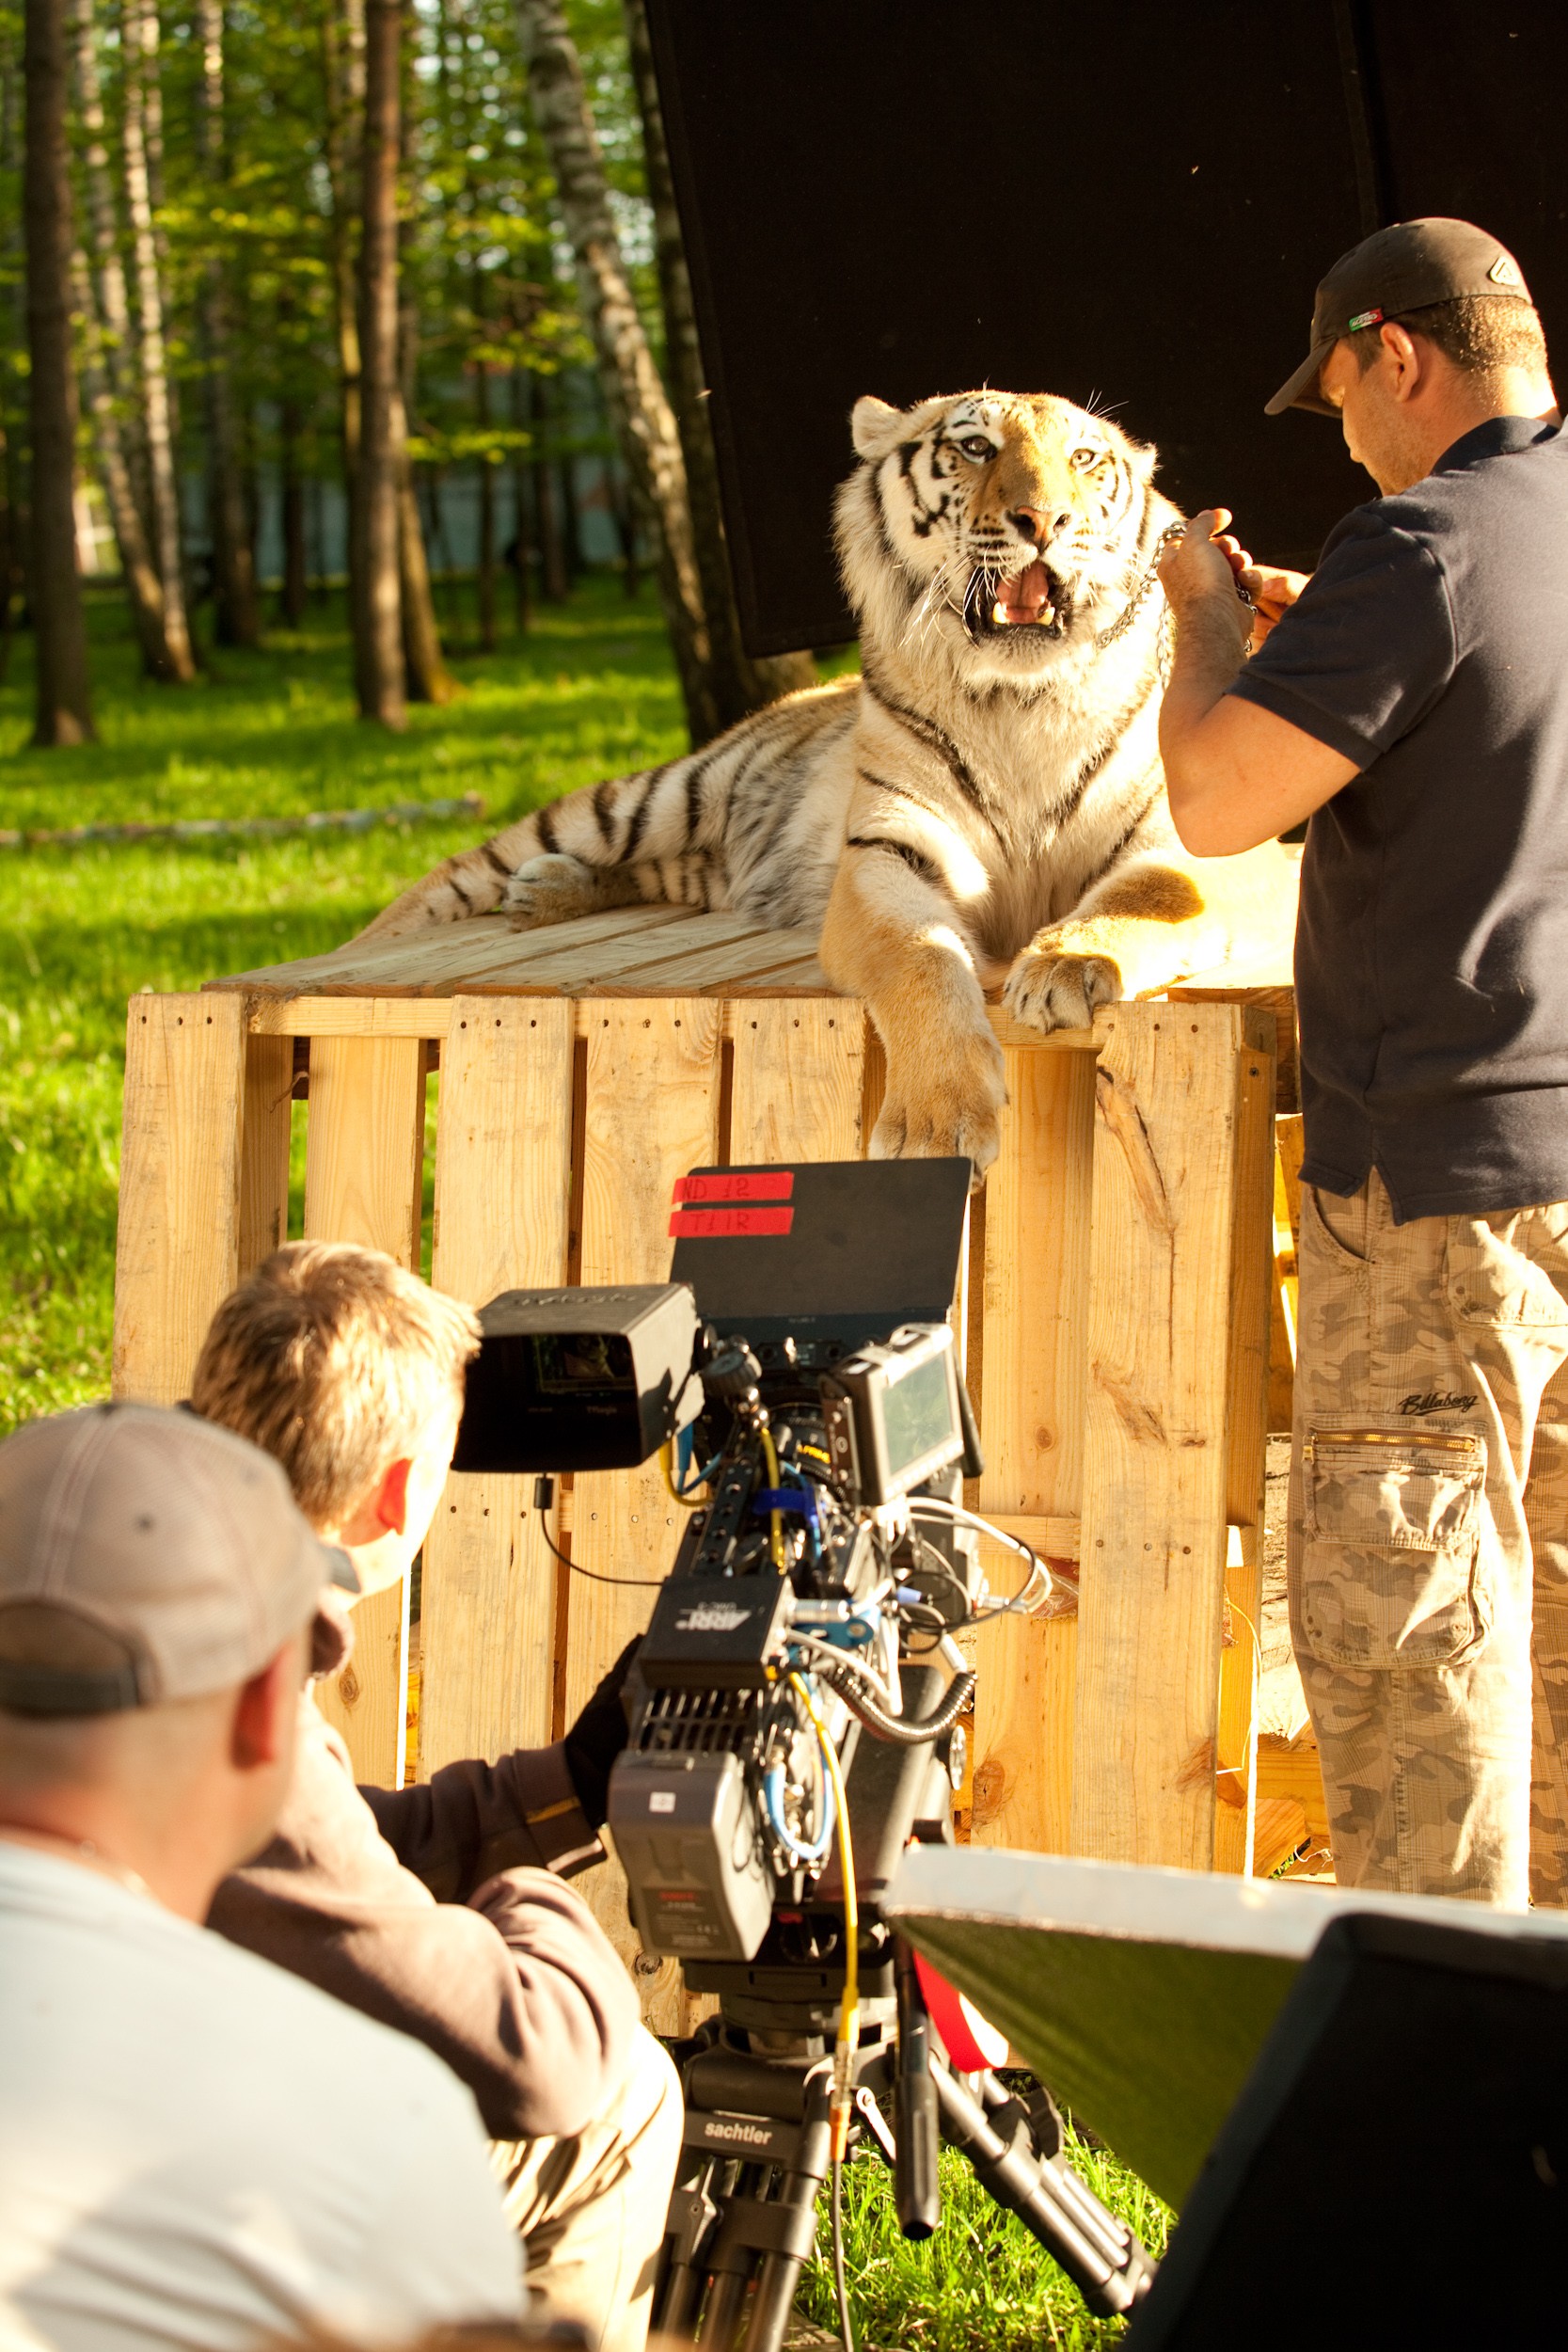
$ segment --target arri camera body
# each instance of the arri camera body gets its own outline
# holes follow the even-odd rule
[[[1052,1589],[1044,1564],[1000,1529],[991,1535],[1028,1557],[1014,1593],[993,1603],[978,1570],[979,1522],[962,1507],[962,1480],[983,1467],[950,1325],[971,1170],[958,1159],[695,1170],[676,1186],[670,1284],[510,1293],[485,1307],[454,1463],[462,1470],[536,1473],[535,1507],[548,1510],[554,1473],[633,1468],[660,1452],[671,1494],[691,1514],[627,1684],[628,1742],[610,1774],[609,1825],[644,1949],[680,1962],[688,1988],[720,1999],[684,2058],[685,2152],[672,2203],[655,2326],[714,2352],[779,2352],[823,2181],[832,2175],[835,2248],[841,2250],[839,2169],[847,2149],[867,2139],[893,2167],[900,2227],[927,2236],[939,2219],[938,2137],[960,2148],[993,2198],[1018,2214],[1101,2312],[1129,2310],[1152,2275],[1145,2250],[1066,2165],[1055,2109],[936,2047],[916,1960],[881,1919],[878,1900],[911,1838],[948,1838],[974,1677],[953,1635],[986,1615],[1040,1606]],[[847,2287],[835,2264],[847,2343]]]
[[[455,1460],[458,1470],[569,1471],[633,1467],[668,1448],[673,1482],[701,1491],[639,1655],[628,1748],[611,1774],[610,1824],[641,1938],[650,1953],[680,1959],[693,1988],[744,1995],[743,1979],[782,1912],[780,1965],[820,1945],[808,1915],[820,1899],[828,1944],[843,1937],[832,1780],[823,1734],[847,1777],[858,1873],[869,1897],[917,1824],[940,1835],[963,1759],[956,1727],[974,1683],[950,1634],[978,1601],[977,1538],[958,1518],[963,1474],[978,1474],[977,1443],[946,1315],[956,1281],[970,1170],[962,1160],[696,1170],[677,1187],[670,1285],[506,1294],[486,1307]],[[890,1753],[856,1759],[863,1729]]]

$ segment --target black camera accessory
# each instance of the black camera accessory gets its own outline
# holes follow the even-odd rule
[[[459,1471],[514,1472],[575,1471],[637,1467],[693,1419],[701,1403],[700,1386],[690,1375],[699,1328],[690,1288],[673,1282],[655,1285],[513,1291],[499,1295],[481,1310],[482,1347],[467,1371],[465,1407],[452,1465]]]
[[[902,1326],[884,1343],[872,1343],[838,1363],[821,1390],[828,1446],[834,1470],[845,1476],[862,1502],[875,1509],[898,1498],[964,1457],[966,1442],[953,1331],[943,1324]]]

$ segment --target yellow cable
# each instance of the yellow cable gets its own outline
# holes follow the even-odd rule
[[[834,2055],[833,2086],[830,2108],[832,2160],[842,2161],[846,2152],[853,2092],[851,2070],[859,2037],[858,1954],[858,1908],[847,1793],[839,1759],[821,1716],[800,1675],[792,1672],[788,1679],[816,1729],[832,1794],[838,1829],[846,1937],[845,1980]]]
[[[770,1511],[770,1553],[774,1566],[783,1575],[787,1565],[784,1545],[782,1513],[776,1507]],[[769,1429],[765,1423],[759,1432],[772,1488],[778,1490],[782,1483],[777,1451]]]
[[[687,1496],[681,1492],[675,1482],[673,1474],[673,1451],[672,1442],[668,1441],[660,1448],[659,1458],[664,1483],[672,1499],[683,1509],[694,1511],[706,1506],[702,1500]]]

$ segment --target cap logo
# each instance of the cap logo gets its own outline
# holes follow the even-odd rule
[[[1383,322],[1385,314],[1381,308],[1373,308],[1354,315],[1349,319],[1347,332],[1354,332]]]
[[[1515,287],[1522,284],[1520,273],[1512,259],[1506,254],[1499,255],[1487,273],[1489,280],[1498,285]]]

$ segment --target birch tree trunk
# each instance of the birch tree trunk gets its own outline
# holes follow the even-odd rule
[[[328,0],[322,22],[323,59],[326,98],[325,153],[331,199],[331,247],[336,332],[339,357],[342,469],[348,516],[349,610],[355,644],[358,644],[358,529],[356,517],[360,434],[361,377],[356,277],[356,160],[362,145],[365,47],[363,0],[342,0],[341,21],[336,15],[337,0]]]
[[[76,564],[73,487],[78,407],[71,347],[72,205],[66,122],[67,62],[63,0],[25,0],[24,70],[25,92],[24,200],[32,466],[30,596],[36,640],[37,677],[33,746],[64,747],[93,739],[85,617]]]
[[[562,214],[576,258],[584,322],[595,345],[606,399],[638,503],[647,518],[657,555],[657,584],[694,745],[706,741],[719,730],[720,720],[710,683],[710,647],[693,542],[685,468],[676,424],[638,312],[616,234],[603,159],[586,94],[580,61],[559,0],[517,0],[531,102],[556,182]]]
[[[730,564],[705,382],[649,36],[645,0],[624,0],[631,66],[642,127],[647,189],[654,216],[657,263],[666,336],[665,369],[686,469],[694,555],[708,628],[712,691],[720,724],[725,726],[784,693],[816,684],[817,670],[809,651],[753,659],[744,648]]]
[[[358,593],[356,614],[356,675],[360,714],[397,730],[406,725],[400,559],[400,474],[404,438],[399,362],[397,182],[400,163],[402,0],[367,0],[359,315],[360,422],[356,513]]]
[[[185,602],[179,496],[164,328],[165,305],[154,229],[146,137],[148,91],[156,74],[159,29],[154,0],[124,0],[122,21],[125,70],[125,94],[122,142],[126,202],[132,231],[139,330],[142,403],[146,427],[154,551],[163,593],[164,627],[172,680],[184,683],[194,679],[196,667]]]
[[[233,385],[230,294],[223,261],[215,251],[207,262],[199,295],[201,334],[206,372],[209,528],[213,545],[215,631],[219,643],[243,646],[260,645],[261,632],[256,579],[240,458]],[[219,190],[228,177],[224,116],[224,16],[222,0],[197,0],[197,27],[201,57],[198,129],[199,151],[210,189]]]
[[[82,373],[94,449],[146,675],[156,682],[178,682],[179,674],[166,636],[163,592],[136,491],[124,420],[128,391],[126,377],[131,346],[129,305],[119,251],[91,0],[73,0],[77,103],[86,140],[83,167],[96,273],[79,248],[72,262],[76,304],[84,322]]]

